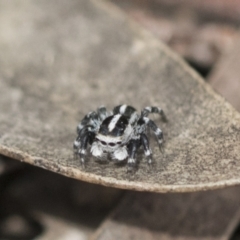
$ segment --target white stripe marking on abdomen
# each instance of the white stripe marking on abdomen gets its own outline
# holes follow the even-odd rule
[[[108,128],[110,132],[115,128],[116,124],[121,116],[121,114],[116,114],[118,115],[115,115],[109,124]]]

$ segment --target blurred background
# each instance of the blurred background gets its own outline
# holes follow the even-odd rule
[[[240,1],[234,1],[215,0],[211,1],[193,1],[187,0],[173,1],[155,0],[145,1],[141,0],[121,1],[113,0],[112,2],[125,11],[128,15],[139,23],[143,27],[152,32],[155,36],[166,44],[190,63],[202,76],[207,77],[211,72],[211,71],[223,52],[232,45],[237,34],[240,19]]]

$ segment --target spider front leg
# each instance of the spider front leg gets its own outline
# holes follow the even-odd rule
[[[84,165],[85,163],[86,154],[87,150],[88,141],[88,137],[86,134],[81,140],[81,147],[78,151],[78,154],[80,158],[81,164]]]
[[[128,158],[127,163],[128,167],[128,171],[132,171],[133,169],[136,165],[136,153],[140,146],[140,140],[138,139],[132,139],[128,144]]]
[[[164,112],[161,108],[152,106],[147,106],[149,107],[146,107],[142,110],[141,115],[142,117],[146,117],[151,113],[156,113],[160,114],[161,117],[163,121],[167,121],[167,120],[166,116]]]
[[[91,128],[89,126],[85,126],[79,133],[78,136],[74,142],[73,146],[74,150],[74,153],[80,157],[81,163],[84,167],[88,144],[92,145],[95,135],[93,131],[92,133],[89,129]]]
[[[163,151],[162,147],[163,141],[163,133],[161,129],[157,127],[157,125],[150,119],[146,117],[144,117],[143,120],[150,128],[154,133],[157,139],[159,146],[160,150]]]
[[[147,134],[142,133],[144,134],[141,134],[140,141],[141,139],[141,144],[142,144],[144,149],[144,153],[147,159],[149,165],[151,165],[153,161],[152,156],[152,152],[149,146],[149,141],[146,135]]]

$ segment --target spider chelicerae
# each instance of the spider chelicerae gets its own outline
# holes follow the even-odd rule
[[[134,107],[126,105],[119,105],[114,108],[113,111],[109,111],[104,107],[99,107],[96,111],[90,112],[85,116],[77,127],[77,137],[73,145],[74,153],[79,156],[82,164],[84,165],[87,153],[88,145],[91,145],[90,151],[93,156],[100,160],[112,159],[119,163],[127,158],[127,165],[131,168],[136,165],[136,155],[139,148],[143,146],[145,156],[149,165],[153,162],[152,156],[152,152],[149,146],[149,141],[146,134],[148,129],[152,130],[156,137],[160,148],[161,148],[163,141],[163,135],[162,130],[147,116],[151,113],[157,113],[161,115],[162,119],[166,121],[166,117],[162,109],[157,107],[145,107],[139,115]]]

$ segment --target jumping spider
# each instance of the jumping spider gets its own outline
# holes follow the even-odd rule
[[[140,146],[142,146],[149,165],[152,163],[152,152],[149,146],[149,141],[146,132],[149,127],[152,130],[156,137],[159,145],[161,148],[163,141],[163,134],[161,130],[148,116],[151,113],[156,113],[160,114],[163,120],[166,120],[165,114],[161,108],[155,107],[146,107],[142,110],[140,116],[134,107],[126,105],[119,105],[112,110],[109,113],[105,107],[100,107],[95,111],[89,113],[85,116],[77,127],[77,137],[73,145],[74,153],[79,156],[82,164],[84,165],[87,152],[88,143],[91,145],[91,152],[93,156],[101,160],[105,160],[109,157],[119,162],[127,159],[128,168],[133,168],[136,164],[136,153]]]

